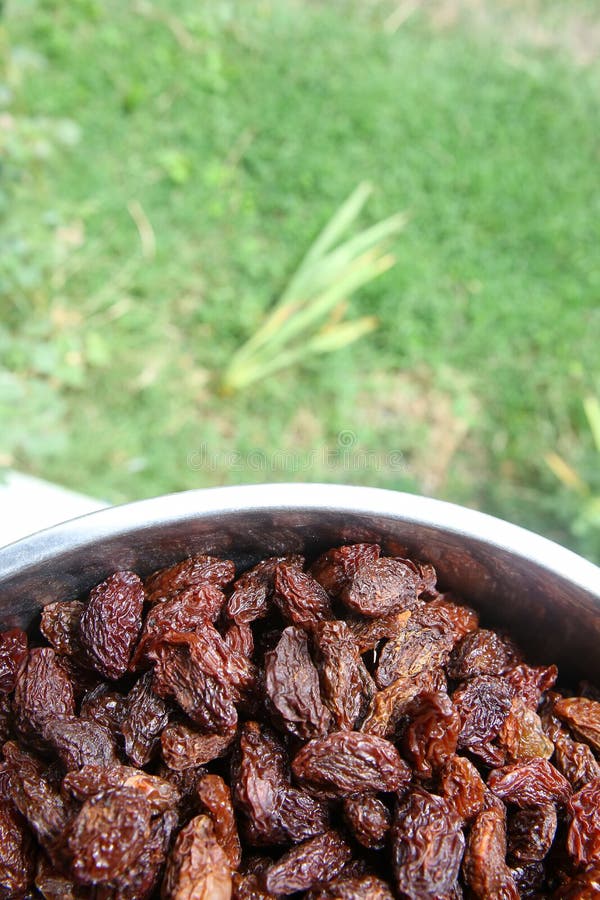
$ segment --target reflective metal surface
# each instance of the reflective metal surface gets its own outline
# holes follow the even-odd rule
[[[462,507],[416,496],[370,488],[309,484],[278,484],[203,490],[176,494],[100,511],[39,533],[0,550],[0,625],[28,624],[46,602],[79,596],[116,569],[129,568],[143,574],[197,552],[228,556],[244,568],[262,556],[292,551],[315,555],[326,546],[355,541],[381,541],[388,552],[413,554],[436,565],[442,586],[461,594],[481,611],[484,622],[508,628],[536,660],[557,661],[570,677],[583,676],[600,682],[600,570],[564,548],[520,528]]]

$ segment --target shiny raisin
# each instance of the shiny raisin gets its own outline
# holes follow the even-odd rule
[[[140,633],[144,591],[142,583],[138,576],[131,572],[118,572],[111,576],[91,591],[89,599],[81,616],[79,630],[81,643],[91,663],[98,672],[109,679],[119,679],[127,670],[132,651]]]

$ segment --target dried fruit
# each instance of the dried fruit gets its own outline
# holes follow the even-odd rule
[[[125,713],[126,698],[116,691],[112,691],[106,683],[101,683],[91,691],[86,693],[81,703],[80,712],[81,717],[98,723],[108,729],[111,734],[117,734],[120,730],[121,722]]]
[[[479,624],[478,613],[469,606],[455,602],[456,598],[449,594],[442,594],[425,604],[416,608],[413,613],[415,621],[423,626],[436,627],[451,637],[453,645],[465,635],[477,629]]]
[[[21,629],[15,628],[0,633],[0,693],[9,693],[14,690],[18,674],[25,664],[27,657],[28,638],[26,634]]]
[[[76,657],[80,662],[83,658],[83,650],[81,646],[79,635],[80,620],[85,607],[84,603],[75,600],[71,601],[60,601],[46,605],[41,612],[40,630],[52,646],[59,654]]]
[[[506,812],[501,803],[484,810],[478,815],[473,824],[467,840],[463,865],[463,874],[466,885],[477,900],[519,900],[519,893],[509,868],[506,863]]]
[[[571,728],[577,737],[585,741],[596,751],[600,751],[600,702],[584,697],[561,698],[554,706],[554,713]]]
[[[66,716],[59,719],[46,719],[42,728],[42,736],[59,758],[66,772],[77,770],[86,765],[97,765],[110,766],[118,763],[114,741],[108,730],[95,722],[72,716]]]
[[[310,573],[332,597],[337,597],[343,589],[347,587],[361,568],[369,565],[380,557],[380,547],[376,544],[352,544],[329,550],[320,556],[310,567]]]
[[[138,576],[131,572],[118,572],[111,576],[91,591],[89,599],[81,616],[79,631],[81,643],[93,667],[106,678],[117,679],[127,671],[132,651],[140,633],[142,609],[145,595],[142,583]]]
[[[228,646],[237,653],[250,658],[254,652],[254,639],[251,627],[245,623],[234,623],[225,631],[224,639]]]
[[[522,697],[518,696],[512,700],[511,709],[503,723],[497,738],[498,744],[506,751],[507,759],[513,761],[538,757],[549,759],[554,751],[554,745],[544,733],[540,717],[536,714]]]
[[[486,629],[478,629],[465,635],[454,648],[447,667],[448,676],[456,680],[461,680],[478,675],[499,675],[508,664],[508,654],[504,643],[498,634]]]
[[[204,765],[224,755],[230,748],[236,736],[236,729],[232,728],[221,733],[203,733],[181,722],[169,724],[162,732],[160,738],[162,755],[165,762],[172,770],[180,771]]]
[[[308,647],[307,633],[298,627],[287,627],[282,633],[276,648],[265,656],[265,689],[277,722],[291,733],[303,739],[307,739],[327,733],[331,719],[330,713],[321,700],[318,672],[312,661]]]
[[[483,810],[486,791],[486,786],[475,766],[466,757],[454,756],[447,762],[441,775],[441,791],[449,806],[464,822],[469,822]]]
[[[351,798],[347,798],[344,802],[344,816],[354,838],[363,846],[369,848],[381,848],[391,823],[391,815],[386,806],[374,794]]]
[[[26,664],[19,672],[14,693],[14,705],[16,726],[23,735],[34,740],[39,733],[46,718],[59,718],[73,714],[75,709],[74,693],[71,681],[60,659],[52,648],[35,648],[30,650]]]
[[[578,866],[596,864],[600,858],[600,778],[596,778],[572,796],[568,808],[571,819],[568,832],[567,841],[568,852]]]
[[[461,725],[460,718],[447,693],[420,693],[405,711],[409,721],[404,734],[402,745],[405,757],[413,766],[417,773],[426,777],[431,777],[436,772],[455,754]]]
[[[15,898],[24,897],[33,880],[34,872],[34,853],[30,836],[27,831],[24,821],[7,799],[0,797],[0,897]]]
[[[161,900],[230,900],[232,889],[232,878],[229,863],[226,855],[215,838],[213,825],[209,816],[198,816],[193,819],[181,830],[169,855],[162,886]]]
[[[450,893],[456,885],[465,844],[465,840],[461,830],[461,821],[449,809],[444,799],[421,789],[414,789],[396,809],[391,833],[393,869],[396,887],[401,896],[413,900],[433,899]]]
[[[557,814],[555,805],[551,803],[538,807],[519,809],[510,816],[508,822],[508,851],[511,858],[519,863],[525,863],[543,860],[553,843],[557,827]]]
[[[375,678],[378,688],[385,688],[401,677],[415,676],[423,672],[443,665],[447,662],[452,646],[452,638],[435,627],[423,627],[416,623],[411,615],[406,625],[394,638],[386,642],[380,653]]]
[[[510,711],[513,693],[511,688],[502,678],[486,675],[479,675],[460,685],[451,697],[461,718],[462,727],[458,739],[459,748],[473,748],[495,737]]]
[[[147,764],[151,759],[160,742],[161,733],[168,723],[169,719],[169,709],[165,701],[155,694],[152,688],[152,673],[145,673],[136,683],[127,696],[124,707],[120,728],[125,744],[125,752],[134,765],[141,767]]]
[[[568,782],[555,767],[545,759],[535,758],[493,770],[489,775],[487,784],[496,796],[519,807],[538,806],[553,802],[564,804],[569,800],[571,789]]]
[[[377,692],[373,698],[361,727],[361,731],[387,737],[392,737],[401,718],[405,713],[414,697],[423,692],[441,692],[446,690],[446,679],[443,669],[438,667],[428,671],[424,671],[413,677],[398,678],[388,687]]]
[[[238,869],[241,859],[241,847],[232,802],[230,789],[221,777],[217,775],[207,774],[201,777],[198,783],[197,790],[200,805],[212,820],[215,838],[227,856],[231,869]]]
[[[52,849],[65,828],[68,816],[66,804],[44,776],[43,766],[34,756],[19,749],[14,742],[7,742],[3,748],[4,757],[9,775],[9,793],[13,804],[25,819],[43,847]]]
[[[241,575],[234,584],[232,593],[227,603],[227,615],[239,624],[247,624],[257,619],[267,615],[269,604],[272,598],[275,572],[279,563],[286,563],[301,568],[304,561],[302,556],[292,557],[271,557],[260,562],[255,566]]]
[[[288,895],[297,891],[308,890],[322,882],[328,881],[336,877],[350,858],[352,854],[351,848],[337,831],[328,831],[323,834],[313,838],[293,848],[276,862],[269,866],[261,877],[266,890],[277,895]]]
[[[331,617],[331,608],[329,596],[319,583],[297,566],[281,562],[275,569],[273,599],[285,619],[295,625],[309,629],[322,620]]]
[[[232,561],[219,559],[215,557],[199,555],[184,560],[174,565],[158,571],[147,578],[144,584],[149,603],[161,602],[171,596],[178,591],[208,584],[224,587],[232,581],[235,575],[235,567]]]
[[[597,761],[589,745],[574,741],[566,732],[560,729],[555,738],[554,749],[554,763],[556,767],[567,779],[576,791],[592,780],[600,777],[600,765]]]
[[[420,579],[411,566],[403,560],[386,557],[375,560],[369,564],[360,567],[349,585],[342,590],[340,598],[345,605],[353,611],[369,617],[378,617],[415,607],[418,603],[417,595],[420,584]]]
[[[350,730],[358,726],[366,714],[370,702],[376,691],[375,685],[360,655],[358,646],[348,625],[340,621],[326,621],[319,624],[314,631],[316,654],[323,698],[333,717],[337,730]]]
[[[353,877],[344,877],[343,871],[341,876],[322,889],[307,895],[308,900],[368,900],[394,900],[388,884],[380,879],[369,875]]]
[[[506,670],[503,675],[513,689],[515,695],[520,697],[531,709],[536,710],[544,693],[553,686],[558,675],[558,670],[555,665],[544,667],[531,667],[523,662]]]
[[[154,815],[164,813],[176,806],[180,799],[180,793],[175,786],[159,776],[149,774],[134,767],[118,765],[107,766],[101,765],[88,765],[66,775],[62,784],[63,793],[69,794],[81,803],[111,788],[122,787],[133,788],[139,791],[148,803]]]
[[[333,733],[324,738],[310,740],[293,759],[292,770],[297,780],[333,797],[347,797],[357,794],[379,790],[388,791],[401,791],[410,781],[410,770],[392,743],[374,735],[348,731]]]
[[[84,885],[107,882],[125,873],[138,859],[150,834],[151,808],[140,792],[132,788],[119,787],[109,789],[96,795],[85,801],[79,813],[69,828],[67,845],[71,860],[71,869],[76,880]]]

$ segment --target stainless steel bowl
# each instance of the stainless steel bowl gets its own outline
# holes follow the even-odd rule
[[[327,546],[358,541],[380,541],[388,551],[411,554],[435,564],[442,586],[464,597],[481,611],[483,621],[509,630],[535,660],[559,663],[566,677],[583,677],[600,682],[600,568],[536,534],[483,514],[447,503],[407,494],[369,488],[312,484],[277,484],[200,490],[165,496],[96,512],[39,533],[0,550],[0,626],[29,625],[44,604],[81,595],[113,571],[128,568],[143,574],[198,552],[232,557],[239,567],[247,567],[261,557],[293,551],[314,555]]]

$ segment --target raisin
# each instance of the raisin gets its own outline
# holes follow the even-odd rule
[[[234,623],[225,631],[224,639],[230,649],[246,657],[251,657],[254,652],[254,639],[252,630],[249,624],[242,623]]]
[[[393,895],[388,884],[380,879],[369,875],[346,878],[342,875],[324,888],[308,895],[308,900],[367,900],[393,900]]]
[[[223,560],[211,556],[199,555],[187,559],[154,573],[145,580],[145,589],[150,603],[158,602],[172,596],[175,592],[205,584],[210,584],[223,587],[229,584],[235,577],[235,567],[233,562],[229,560]]]
[[[230,900],[232,889],[232,876],[227,856],[216,839],[212,822],[208,816],[196,816],[180,832],[169,855],[162,885],[161,896],[162,900]]]
[[[144,621],[140,638],[130,663],[131,670],[138,669],[147,660],[147,651],[156,637],[166,631],[189,632],[203,626],[206,621],[213,622],[217,619],[225,602],[225,596],[221,590],[213,585],[207,584],[180,591],[170,598],[151,607]]]
[[[430,777],[436,772],[455,754],[461,725],[460,718],[447,693],[422,693],[417,696],[406,711],[409,721],[404,734],[402,746],[405,756],[417,773],[423,776]]]
[[[112,691],[106,683],[102,683],[86,694],[81,702],[80,713],[81,718],[93,721],[107,729],[111,734],[115,735],[119,732],[121,723],[125,710],[126,698],[116,691]]]
[[[378,688],[385,688],[398,678],[418,675],[423,671],[445,665],[452,646],[451,638],[436,628],[422,627],[415,622],[412,617],[394,639],[388,641],[383,647],[380,653],[375,678]]]
[[[63,780],[62,789],[81,803],[111,788],[122,787],[132,788],[139,791],[148,803],[153,814],[161,814],[176,806],[180,799],[180,793],[175,786],[159,776],[149,774],[133,767],[118,765],[109,766],[95,765],[87,765],[76,771],[69,772]]]
[[[356,798],[345,798],[343,807],[345,819],[356,841],[364,847],[379,849],[383,847],[385,837],[389,829],[391,821],[390,813],[386,806],[374,795],[363,795]]]
[[[80,620],[85,607],[84,603],[75,600],[71,601],[60,601],[49,604],[44,607],[41,614],[40,629],[42,633],[58,654],[76,657],[79,661],[83,660],[83,651],[80,641],[79,634]]]
[[[28,643],[27,634],[18,628],[0,632],[0,693],[9,693],[14,690],[18,675],[26,663]]]
[[[311,628],[323,619],[331,617],[331,608],[329,596],[319,583],[297,566],[284,563],[280,563],[275,570],[273,599],[286,621],[303,628]]]
[[[147,900],[155,895],[171,840],[172,833],[177,824],[177,815],[171,811],[150,823],[150,833],[142,851],[132,866],[119,876],[114,879],[111,884],[115,894],[109,894],[106,898],[114,896],[115,900]]]
[[[246,835],[255,844],[278,844],[284,842],[286,835],[279,814],[282,791],[287,782],[286,755],[283,746],[271,731],[255,722],[248,722],[243,727],[240,734],[238,751],[233,760],[231,781],[235,805],[241,812],[249,828]]]
[[[600,864],[596,863],[588,867],[584,872],[580,873],[565,883],[557,890],[553,896],[557,900],[592,900],[592,898],[600,898]]]
[[[145,673],[136,683],[127,696],[125,703],[120,729],[125,741],[125,752],[134,765],[141,767],[149,762],[160,743],[160,734],[169,722],[169,710],[165,701],[155,694],[152,688],[152,673]]]
[[[562,698],[554,705],[554,710],[557,716],[570,727],[576,736],[587,743],[596,751],[600,751],[600,702],[583,697]]]
[[[351,848],[337,831],[328,831],[292,848],[262,874],[262,880],[267,891],[277,895],[286,895],[299,891],[308,890],[322,882],[326,882],[336,877],[350,858],[352,854]]]
[[[519,807],[540,806],[551,802],[566,803],[571,795],[571,789],[569,783],[554,766],[545,759],[535,758],[530,760],[515,763],[492,771],[488,778],[488,786],[498,797]]]
[[[512,687],[516,696],[520,696],[528,706],[535,711],[539,704],[543,694],[553,686],[558,675],[558,670],[555,665],[544,667],[533,667],[523,663],[507,669],[504,673],[504,677]]]
[[[329,811],[327,805],[302,790],[286,785],[282,791],[278,813],[278,820],[287,840],[293,843],[297,843],[308,839],[326,831],[330,823]]]
[[[201,777],[198,783],[197,789],[200,805],[210,818],[213,824],[215,838],[227,856],[231,869],[238,869],[241,859],[241,848],[231,797],[230,789],[219,775],[208,774]]]
[[[508,663],[508,656],[505,645],[499,635],[492,631],[484,629],[479,629],[470,632],[462,638],[454,648],[447,667],[448,676],[456,680],[461,680],[478,675],[497,675],[501,673]]]
[[[542,900],[546,895],[545,891],[546,881],[546,872],[544,864],[538,861],[525,864],[518,866],[510,866],[510,873],[521,898],[521,900]]]
[[[510,857],[518,863],[525,863],[543,860],[553,843],[557,827],[557,814],[555,805],[551,803],[539,807],[519,809],[510,816],[508,822],[508,852]]]
[[[265,890],[262,884],[261,877],[263,872],[268,868],[272,861],[268,858],[258,857],[251,857],[242,865],[243,871],[234,874],[233,879],[233,889],[232,896],[233,900],[276,900],[275,895]]]
[[[9,793],[13,804],[25,819],[43,847],[54,848],[56,841],[65,828],[68,816],[67,807],[58,793],[44,776],[43,766],[34,756],[19,749],[15,743],[7,742],[3,748],[4,757],[9,775]]]
[[[80,883],[89,884],[107,882],[125,873],[138,859],[150,835],[151,808],[139,791],[132,788],[119,787],[109,789],[86,800],[77,816],[69,827],[67,846],[72,861],[71,868],[75,880]]]
[[[587,784],[571,797],[568,808],[571,819],[568,832],[567,843],[568,852],[578,866],[583,866],[598,862],[600,858],[600,778],[597,778]]]
[[[292,557],[271,557],[260,562],[254,567],[241,575],[234,584],[232,593],[227,603],[227,615],[239,624],[248,624],[256,619],[266,617],[273,592],[275,572],[280,563],[287,563],[301,569],[304,562],[303,557],[296,556]]]
[[[226,754],[229,750],[236,736],[236,729],[234,728],[218,733],[206,733],[200,732],[183,723],[178,722],[167,725],[162,732],[160,738],[162,757],[169,768],[179,771],[204,765]]]
[[[465,841],[461,829],[461,821],[449,809],[444,799],[420,789],[414,789],[396,809],[391,834],[393,871],[397,889],[401,896],[413,900],[424,898],[436,898],[451,892],[456,884],[464,849]]]
[[[468,633],[476,630],[479,625],[479,618],[477,612],[467,605],[457,603],[450,593],[438,596],[429,602],[415,609],[413,614],[416,621],[423,626],[436,627],[451,637],[453,645]]]
[[[348,586],[341,591],[340,598],[347,607],[353,611],[369,617],[378,617],[418,606],[417,592],[421,580],[404,560],[385,557],[378,559],[365,566],[361,566]]]
[[[319,624],[314,632],[314,637],[323,698],[333,717],[337,730],[352,730],[363,720],[376,689],[372,679],[364,664],[351,631],[346,623],[339,621],[327,621]]]
[[[561,729],[555,738],[555,750],[554,763],[556,767],[567,779],[576,791],[594,779],[600,777],[600,765],[597,761],[589,745],[574,741],[566,732]]]
[[[474,764],[464,757],[454,756],[446,764],[441,774],[440,783],[442,793],[450,808],[462,819],[466,822],[470,822],[483,810],[486,787]]]
[[[44,723],[42,729],[43,738],[57,755],[64,768],[67,772],[79,769],[83,766],[94,764],[108,766],[118,763],[114,741],[108,730],[95,722],[71,716],[58,719],[47,719]]]
[[[59,718],[73,714],[75,707],[74,695],[72,683],[60,659],[52,648],[35,648],[30,650],[26,665],[19,673],[14,694],[14,702],[16,726],[23,735],[37,743],[36,739],[46,717]]]
[[[34,853],[30,836],[27,830],[24,820],[6,798],[0,797],[0,896],[8,898],[24,896],[28,888],[33,883],[34,869],[33,863]]]
[[[509,685],[503,679],[493,676],[479,675],[460,685],[452,695],[452,699],[460,715],[462,726],[458,741],[459,748],[471,748],[495,737],[510,711],[513,693]]]
[[[92,665],[100,674],[109,679],[119,679],[127,670],[132,651],[140,633],[144,591],[141,580],[133,572],[118,572],[111,576],[91,591],[89,599],[81,616],[79,632],[82,645]]]
[[[463,874],[465,882],[475,900],[519,900],[519,893],[509,868],[506,863],[506,812],[501,803],[482,811],[476,818],[469,833],[463,863]]]
[[[265,656],[265,689],[274,713],[274,719],[291,733],[305,739],[325,734],[329,728],[331,716],[321,699],[318,674],[310,656],[307,634],[298,627],[287,627],[282,633],[276,648]]]
[[[347,587],[361,568],[380,558],[380,546],[376,544],[353,544],[331,549],[320,556],[310,567],[310,573],[332,597],[337,597],[343,589]]]
[[[513,699],[510,712],[502,725],[498,734],[498,744],[506,750],[508,760],[515,761],[537,757],[549,759],[554,751],[554,745],[544,733],[540,717],[535,713],[522,697],[518,696]]]
[[[392,743],[375,735],[341,731],[308,742],[295,757],[291,767],[297,780],[333,797],[346,797],[375,790],[398,791],[405,787],[410,779],[410,770]]]
[[[440,692],[446,689],[446,679],[443,669],[439,667],[430,670],[424,671],[413,677],[398,678],[390,686],[379,691],[375,694],[370,704],[365,718],[361,726],[361,731],[385,737],[393,736],[399,721],[406,711],[410,703],[420,692]]]
[[[404,630],[412,615],[410,609],[377,618],[349,620],[347,624],[357,644],[361,654],[374,650],[380,641],[384,639],[393,639]]]
[[[39,893],[47,900],[87,900],[89,896],[89,889],[75,884],[72,879],[62,874],[59,869],[42,853],[38,858],[37,869],[35,880],[35,885]]]

